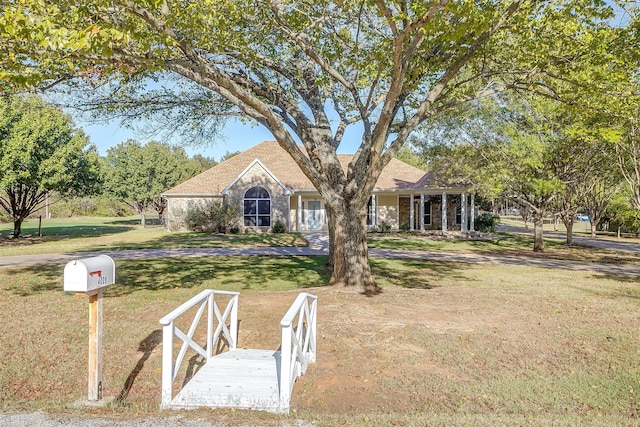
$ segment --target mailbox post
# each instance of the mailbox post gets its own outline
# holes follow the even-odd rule
[[[89,348],[88,357],[89,361],[88,394],[88,401],[98,401],[102,399],[102,335],[103,321],[102,298],[105,287],[115,282],[115,263],[109,256],[101,255],[94,257],[81,259],[68,262],[64,269],[64,291],[69,291],[87,295],[89,300]]]

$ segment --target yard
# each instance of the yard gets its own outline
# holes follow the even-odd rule
[[[269,415],[249,411],[207,410],[180,413],[184,416],[243,425],[269,425],[301,419],[319,426],[434,426],[553,425],[640,426],[640,281],[637,277],[609,276],[595,273],[518,267],[371,259],[372,269],[385,292],[371,298],[323,286],[329,275],[322,257],[220,257],[204,258],[130,260],[118,262],[118,284],[107,289],[104,305],[104,395],[118,398],[107,408],[77,409],[73,403],[86,397],[87,299],[61,291],[62,265],[45,265],[0,269],[0,358],[0,411],[28,411],[42,409],[64,416],[134,418],[174,416],[174,412],[159,412],[161,351],[160,318],[204,288],[240,290],[240,347],[275,348],[279,345],[279,319],[301,289],[318,295],[318,360],[296,384],[289,417]],[[597,257],[588,250],[579,256]]]

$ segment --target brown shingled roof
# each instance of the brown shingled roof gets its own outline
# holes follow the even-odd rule
[[[171,196],[220,195],[222,191],[242,173],[256,158],[279,179],[281,183],[294,191],[315,191],[315,188],[291,157],[276,141],[265,141],[245,151],[240,153],[202,173],[168,190],[163,194]],[[426,175],[423,171],[396,159],[392,159],[382,172],[375,187],[379,191],[392,191],[418,189],[416,183],[426,184],[422,178]],[[339,155],[340,162],[345,169],[353,155]]]

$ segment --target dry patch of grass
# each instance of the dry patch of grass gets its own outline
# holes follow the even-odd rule
[[[385,260],[373,260],[373,269],[385,292],[370,299],[353,292],[318,286],[310,291],[319,296],[318,360],[296,384],[289,418],[241,411],[194,411],[185,416],[249,424],[266,424],[301,418],[319,425],[396,425],[400,426],[451,425],[638,425],[640,421],[640,282],[633,277],[608,277],[594,273],[514,267]],[[279,321],[300,288],[327,282],[321,259],[302,257],[292,261],[255,258],[133,261],[118,263],[121,284],[108,290],[105,301],[104,395],[121,396],[120,404],[88,413],[120,417],[159,416],[161,349],[159,318],[204,288],[240,289],[240,346],[277,349],[279,342]],[[24,410],[42,408],[80,414],[72,402],[86,397],[87,300],[61,292],[61,266],[36,266],[23,269],[0,269],[1,354],[0,377],[0,408]],[[196,367],[199,359],[185,359]]]

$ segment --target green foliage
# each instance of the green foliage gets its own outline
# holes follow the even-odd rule
[[[273,233],[285,233],[288,231],[284,222],[278,219],[274,223],[271,229],[272,234]]]
[[[166,202],[160,196],[162,192],[193,176],[201,171],[201,166],[197,161],[190,160],[182,148],[163,143],[153,141],[143,145],[133,140],[129,140],[109,149],[106,158],[106,168],[105,191],[116,199],[125,202],[138,213],[144,213],[147,209],[152,207],[161,215],[166,207]]]
[[[121,202],[105,196],[98,197],[81,197],[65,198],[57,201],[50,206],[50,212],[53,218],[66,218],[76,216],[121,217],[132,215],[133,213],[130,207]]]
[[[427,170],[427,166],[423,157],[418,154],[414,149],[408,146],[404,146],[398,152],[395,157],[403,162],[422,170]]]
[[[199,172],[201,172],[209,169],[217,165],[218,163],[215,159],[203,156],[204,155],[199,154],[195,154],[192,158],[192,160],[198,163],[199,167]]]
[[[238,206],[234,204],[221,203],[213,201],[208,201],[204,202],[196,203],[186,209],[186,214],[184,218],[188,229],[195,231],[202,231],[218,233],[227,233],[238,230],[238,224],[240,219],[240,215]]]
[[[33,96],[0,97],[0,206],[14,221],[14,237],[20,236],[20,223],[43,205],[48,194],[54,192],[61,196],[90,194],[96,192],[100,186],[98,156],[95,147],[85,148],[88,143],[87,137],[74,126],[70,118],[59,109],[49,106],[40,99]]]
[[[402,232],[406,232],[410,231],[410,224],[407,222],[402,222],[399,227]]]
[[[636,234],[640,233],[640,211],[635,208],[631,201],[631,192],[628,188],[625,192],[616,195],[608,205],[603,222],[607,223],[610,231],[617,231],[619,230],[624,233],[632,233]]]
[[[386,221],[382,221],[371,229],[372,232],[377,233],[390,233],[392,228],[390,224]]]
[[[496,226],[499,224],[500,220],[499,216],[494,215],[488,212],[484,212],[478,216],[475,220],[475,229],[481,232],[492,233],[496,231]]]

